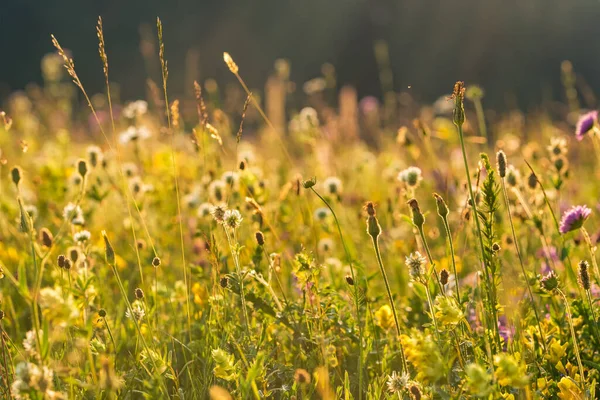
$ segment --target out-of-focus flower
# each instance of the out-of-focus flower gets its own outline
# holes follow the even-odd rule
[[[598,122],[598,111],[591,111],[584,114],[579,117],[576,127],[575,132],[576,137],[579,142],[584,139],[585,134],[589,132]]]

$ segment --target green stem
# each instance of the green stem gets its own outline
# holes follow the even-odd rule
[[[589,250],[592,263],[596,280],[597,283],[600,283],[600,274],[595,254],[596,250],[596,248],[593,244],[589,235],[585,227],[582,227],[581,230]]]
[[[562,298],[565,304],[566,311],[566,315],[570,329],[571,334],[573,341],[574,350],[579,368],[581,386],[585,387],[585,378],[578,345],[577,340],[574,329],[572,319],[570,308],[568,301],[565,295],[561,290],[557,288],[556,291]]]
[[[525,268],[518,241],[515,230],[510,207],[509,199],[507,194],[505,182],[505,178],[503,176],[501,179],[501,183],[503,195],[506,206],[510,224],[513,241],[517,254],[521,268],[524,279],[526,284],[538,327],[541,336],[544,353],[547,351],[546,346],[546,342],[544,332],[543,332],[538,312],[531,287]]]
[[[379,267],[383,278],[387,293],[389,302],[392,309],[393,314],[398,337],[401,355],[401,359],[403,366],[403,371],[408,372],[404,350],[401,339],[400,341],[401,332],[396,310],[387,276],[380,253],[377,237],[372,237],[372,241]]]
[[[460,296],[459,283],[459,279],[457,270],[455,257],[455,253],[452,236],[450,229],[449,224],[446,217],[443,217],[443,222],[446,233],[448,238],[450,249],[453,272],[455,277],[456,292],[457,298],[459,305],[461,304]]]
[[[328,208],[332,213],[345,253],[350,268],[351,276],[354,282],[354,300],[356,311],[359,336],[359,360],[358,364],[359,378],[359,400],[362,399],[363,391],[363,365],[362,367],[363,359],[363,330],[361,322],[360,314],[359,293],[358,282],[356,278],[355,271],[348,248],[342,234],[341,228],[336,214],[328,202],[312,187],[310,188],[314,192],[319,198]]]
[[[232,235],[229,234],[226,226],[223,227],[227,237],[234,264],[239,281],[240,289],[240,295],[242,306],[242,311],[244,316],[246,332],[249,338],[251,336],[249,324],[250,322],[248,315],[245,297],[244,285],[243,281],[244,277],[243,277],[241,272],[241,268],[239,264],[239,256],[238,251],[236,245],[233,241]]]

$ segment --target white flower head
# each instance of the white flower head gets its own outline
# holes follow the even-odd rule
[[[83,225],[85,221],[83,216],[83,212],[81,208],[73,203],[68,203],[63,210],[63,216],[65,220],[75,225]]]
[[[395,394],[401,392],[407,388],[407,385],[411,377],[405,372],[398,374],[395,370],[388,378],[387,383],[388,391]]]
[[[130,126],[130,127],[119,135],[119,140],[122,144],[126,144],[132,142],[143,140],[148,138],[151,136],[150,132],[148,128],[144,126],[138,127],[134,126]]]
[[[78,243],[84,243],[88,241],[91,237],[91,233],[89,231],[85,230],[81,230],[81,231],[75,233],[73,236],[74,241]]]
[[[324,180],[323,185],[325,190],[328,195],[339,195],[341,194],[343,189],[342,182],[339,178],[335,177],[328,177],[328,178]]]
[[[224,215],[223,218],[223,222],[224,226],[228,227],[234,230],[238,228],[240,226],[243,219],[240,212],[237,210],[227,210]]]
[[[320,253],[328,254],[331,253],[334,248],[334,243],[332,239],[328,238],[323,238],[319,240],[318,245],[318,249]]]
[[[425,269],[424,267],[427,262],[426,258],[420,253],[421,252],[416,251],[405,258],[405,262],[409,270],[409,274],[413,280],[419,279],[421,277],[425,274]]]
[[[201,218],[205,218],[211,215],[211,213],[213,206],[211,203],[206,202],[201,204],[200,204],[197,210],[197,216]]]
[[[127,318],[131,319],[132,317],[136,319],[137,321],[141,321],[142,319],[145,315],[145,311],[143,305],[140,301],[136,300],[131,304],[131,310],[128,309],[125,314]]]
[[[315,219],[320,221],[324,221],[331,215],[331,211],[328,208],[324,207],[319,207],[321,208],[317,208],[314,212],[314,217]]]
[[[417,167],[412,166],[404,170],[399,173],[398,178],[401,182],[403,182],[409,187],[414,188],[418,187],[422,179],[422,173],[421,169]]]
[[[227,186],[225,182],[221,180],[215,180],[211,182],[208,188],[209,194],[210,199],[214,202],[221,202],[225,200],[225,195]]]
[[[128,104],[123,110],[123,114],[125,117],[130,119],[141,116],[147,113],[148,105],[146,101],[141,100],[137,100]]]

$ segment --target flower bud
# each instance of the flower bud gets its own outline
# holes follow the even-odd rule
[[[258,245],[260,246],[264,246],[265,241],[264,234],[260,231],[258,231],[255,233],[255,237]]]
[[[454,99],[455,105],[453,111],[453,121],[456,126],[460,127],[464,124],[465,120],[465,114],[463,100],[464,102],[464,97],[465,89],[463,81],[457,81],[454,87],[452,98]]]
[[[353,286],[354,284],[354,280],[351,275],[347,275],[346,274],[345,279],[348,285]]]
[[[496,156],[498,173],[501,178],[504,178],[506,175],[507,160],[505,152],[501,150],[499,151],[498,151]]]
[[[107,236],[105,231],[102,231],[102,235],[104,240],[105,246],[105,254],[106,262],[111,265],[114,265],[115,261],[115,253],[113,248]]]
[[[21,171],[19,167],[13,167],[11,170],[11,178],[13,183],[18,187],[19,184],[21,180]]]
[[[449,273],[446,269],[442,269],[440,273],[440,282],[443,286],[444,285],[448,284],[449,277]]]
[[[442,218],[446,218],[449,214],[449,210],[444,200],[439,194],[435,193],[433,195],[436,201],[436,202],[438,213]]]
[[[86,160],[80,159],[77,164],[77,167],[78,171],[82,178],[85,177],[88,172],[88,168]]]
[[[413,222],[416,227],[420,229],[422,229],[423,226],[425,221],[423,214],[422,214],[417,200],[413,198],[408,201],[408,204],[411,208],[413,216]]]

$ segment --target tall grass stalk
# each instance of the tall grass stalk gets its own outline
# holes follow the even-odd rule
[[[363,327],[361,322],[360,303],[360,292],[355,270],[349,250],[344,239],[339,221],[335,212],[327,200],[324,198],[315,190],[314,185],[309,188],[326,206],[331,212],[335,222],[342,245],[344,249],[347,260],[349,264],[351,276],[354,283],[353,287],[354,289],[354,299],[357,322],[359,337],[359,359],[358,363],[359,385],[359,399],[362,399],[364,390],[363,363]]]

